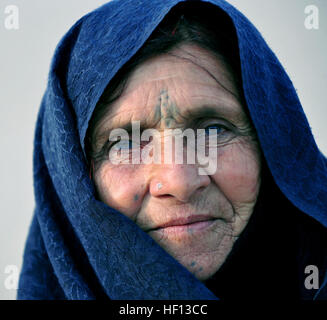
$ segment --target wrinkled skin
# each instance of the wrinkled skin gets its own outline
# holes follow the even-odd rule
[[[108,110],[96,129],[96,149],[100,150],[107,140],[111,129],[120,127],[129,122],[139,120],[146,123],[147,127],[154,128],[161,132],[168,128],[188,128],[192,123],[192,128],[205,128],[213,125],[218,128],[217,160],[217,171],[211,175],[198,175],[198,164],[154,164],[113,164],[108,157],[101,160],[94,173],[94,180],[100,200],[129,217],[161,246],[199,279],[204,281],[214,274],[221,266],[230,252],[235,241],[246,225],[253,211],[260,186],[260,152],[250,123],[245,113],[233,74],[224,60],[197,46],[184,44],[168,53],[152,58],[141,64],[133,71],[121,96],[108,106]],[[205,221],[179,226],[159,227],[175,219],[183,220],[195,215]],[[208,106],[217,113],[209,112],[202,117],[186,112],[203,109]],[[164,134],[160,142],[164,144]]]

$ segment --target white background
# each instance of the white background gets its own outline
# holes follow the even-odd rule
[[[0,182],[0,299],[16,299],[16,289],[6,289],[5,282],[8,275],[4,272],[7,265],[16,265],[20,271],[24,246],[34,207],[32,169],[33,137],[38,108],[45,89],[50,62],[55,48],[60,39],[74,22],[83,15],[108,1],[100,0],[46,0],[12,1],[0,0],[0,144],[1,148],[0,167],[1,173]],[[327,0],[229,0],[254,23],[278,57],[288,73],[297,91],[319,147],[323,153],[327,155],[327,18]],[[307,5],[316,5],[319,10],[319,30],[307,30],[304,25],[305,15],[304,10]],[[19,30],[7,30],[4,24],[6,16],[4,11],[7,5],[16,5],[19,9]]]

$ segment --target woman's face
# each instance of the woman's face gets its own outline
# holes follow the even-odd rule
[[[106,148],[106,155],[96,166],[94,180],[100,200],[119,211],[131,219],[162,247],[200,280],[205,280],[214,274],[224,262],[234,243],[248,222],[256,202],[260,184],[260,159],[258,147],[249,121],[242,106],[240,95],[231,70],[225,63],[206,50],[194,45],[183,45],[168,54],[160,55],[141,64],[133,71],[121,96],[108,106],[107,112],[96,128],[96,143],[95,150]],[[110,131],[116,128],[123,128],[133,121],[140,121],[142,126],[160,131],[159,144],[163,149],[167,136],[167,129],[206,129],[205,134],[211,129],[216,129],[217,144],[209,148],[217,148],[216,171],[209,174],[199,174],[199,163],[165,163],[164,158],[162,163],[114,164],[108,156],[111,144],[107,145]]]

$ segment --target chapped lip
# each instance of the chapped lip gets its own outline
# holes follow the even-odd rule
[[[215,220],[218,218],[215,218],[209,215],[194,215],[187,217],[183,217],[171,220],[162,224],[161,224],[158,226],[147,231],[153,231],[169,227],[178,226],[183,226],[192,225],[192,224],[205,221]]]

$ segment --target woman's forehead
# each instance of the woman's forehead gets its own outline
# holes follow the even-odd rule
[[[158,106],[158,103],[165,104],[164,98],[167,104],[176,104],[181,111],[186,110],[199,108],[202,106],[218,106],[231,113],[238,114],[243,114],[243,108],[240,102],[238,89],[235,83],[233,74],[225,63],[215,57],[209,52],[201,48],[190,46],[184,46],[168,54],[162,55],[151,59],[139,65],[132,73],[121,96],[109,106],[105,118],[108,120],[116,117],[123,118],[129,114],[133,113],[133,120],[142,120],[137,117],[144,118]]]
[[[168,53],[159,55],[144,62],[135,68],[128,80],[125,92],[126,93],[138,86],[142,86],[148,82],[173,79],[179,77],[192,83],[209,85],[214,86],[221,84],[235,95],[238,95],[238,91],[235,85],[235,76],[229,66],[222,57],[213,54],[207,50],[195,45],[189,44],[184,44]]]

